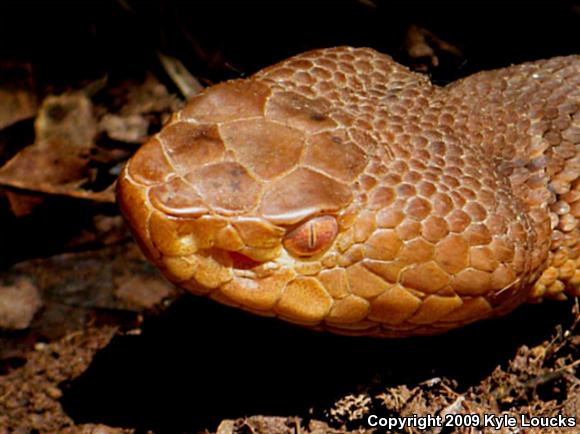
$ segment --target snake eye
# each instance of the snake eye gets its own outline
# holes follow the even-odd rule
[[[328,248],[334,240],[338,232],[338,226],[334,217],[330,216],[319,216],[309,220],[297,227],[287,234],[284,240],[284,246],[290,253],[296,256],[303,257],[312,256],[322,252]]]

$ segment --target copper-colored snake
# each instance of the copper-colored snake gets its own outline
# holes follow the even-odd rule
[[[249,311],[339,333],[390,336],[439,333],[483,318],[504,314],[526,300],[580,294],[580,56],[560,57],[479,73],[441,88],[431,84],[426,76],[411,71],[372,49],[341,47],[304,53],[261,71],[248,79],[231,81],[211,87],[193,99],[129,161],[118,181],[118,198],[122,210],[145,254],[171,281],[188,290]]]

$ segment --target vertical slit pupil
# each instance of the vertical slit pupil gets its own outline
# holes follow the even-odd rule
[[[309,248],[314,250],[316,242],[316,237],[314,225],[312,222],[309,222],[308,227],[308,234]]]

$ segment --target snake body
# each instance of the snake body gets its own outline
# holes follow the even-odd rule
[[[346,334],[388,337],[439,333],[481,319],[507,313],[524,301],[580,294],[580,56],[558,57],[475,74],[443,87],[433,86],[425,75],[412,72],[387,56],[367,48],[340,47],[306,52],[265,69],[246,79],[232,80],[209,88],[194,98],[130,159],[118,181],[118,203],[144,253],[171,281],[188,290],[261,315],[274,316],[306,326]]]

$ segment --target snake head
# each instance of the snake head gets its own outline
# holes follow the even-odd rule
[[[295,93],[276,92],[260,82],[249,80],[237,80],[218,85],[193,98],[182,111],[176,114],[158,135],[142,146],[125,167],[118,181],[118,201],[125,217],[147,257],[158,266],[171,281],[195,293],[205,294],[224,303],[238,306],[265,315],[275,314],[292,321],[310,325],[318,324],[330,311],[334,301],[319,279],[313,276],[323,270],[322,259],[327,257],[336,259],[336,241],[343,224],[344,212],[353,201],[352,181],[364,170],[366,161],[363,151],[345,138],[344,131],[328,132],[329,128],[337,128],[337,122],[329,119],[326,105],[308,100]]]
[[[553,199],[544,167],[547,158],[526,159],[525,146],[547,146],[524,119],[520,124],[514,121],[522,110],[516,105],[509,110],[501,104],[501,89],[512,75],[516,87],[526,80],[517,78],[534,70],[526,67],[480,75],[442,89],[432,86],[426,77],[414,73],[374,50],[343,47],[306,53],[266,69],[245,80],[235,80],[213,86],[189,101],[156,136],[150,139],[126,165],[118,181],[118,203],[145,255],[172,281],[189,291],[263,315],[276,316],[298,324],[349,334],[388,336],[437,333],[486,317],[506,313],[524,300],[546,261],[550,245],[550,216],[545,202]],[[484,125],[494,116],[485,113],[496,113],[497,131]],[[499,75],[500,86],[487,83]],[[528,97],[522,97],[522,107],[527,107]]]

